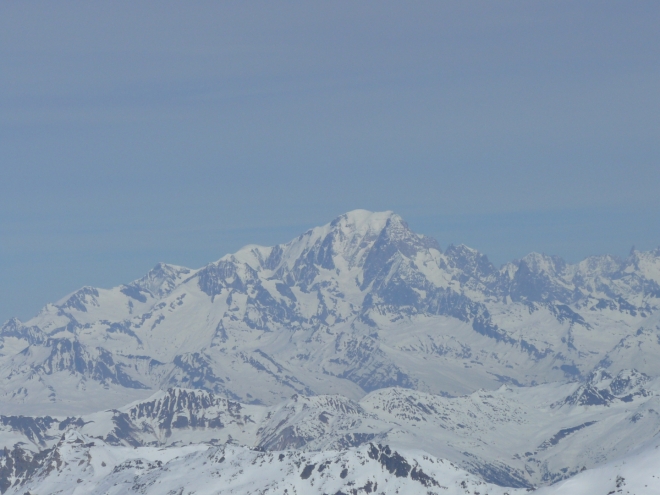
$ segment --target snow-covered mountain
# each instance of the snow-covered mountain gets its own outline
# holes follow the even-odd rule
[[[263,452],[229,445],[221,446],[198,445],[165,449],[112,447],[99,440],[72,432],[65,435],[52,450],[45,452],[41,460],[5,457],[4,470],[11,464],[10,485],[5,488],[7,494],[42,493],[84,493],[107,494],[143,493],[156,494],[238,494],[242,495],[271,493],[292,494],[367,494],[371,493],[444,494],[515,494],[522,491],[488,484],[448,462],[418,451],[398,452],[386,446],[371,444],[355,449],[309,453],[292,450],[281,452]]]
[[[488,483],[454,463],[429,454],[419,449],[403,449],[372,442],[339,450],[314,451],[295,449],[268,451],[228,443],[216,445],[210,442],[168,447],[150,446],[129,447],[68,429],[52,446],[39,452],[26,451],[19,446],[0,452],[0,491],[7,494],[76,493],[110,494],[131,493],[154,494],[261,494],[265,493],[344,494],[469,494],[476,495],[529,493],[530,488],[511,488]],[[611,461],[593,469],[582,469],[573,477],[539,490],[542,495],[575,495],[601,493],[658,494],[660,490],[658,474],[660,466],[660,449],[656,439],[640,446],[631,455]]]
[[[340,393],[353,400],[380,388],[398,386],[438,394],[462,394],[507,383],[533,384],[585,376],[600,365],[612,373],[632,368],[654,376],[660,372],[655,350],[645,344],[655,342],[659,321],[654,312],[660,304],[660,252],[634,252],[624,261],[603,255],[571,266],[552,256],[533,254],[497,270],[482,254],[464,246],[451,246],[442,252],[436,241],[411,232],[403,220],[392,212],[376,213],[355,210],[284,245],[270,247],[250,246],[197,270],[160,264],[140,280],[108,290],[86,287],[45,308],[26,324],[14,319],[5,323],[0,332],[0,373],[3,378],[3,401],[6,407],[19,412],[24,405],[50,412],[78,413],[92,393],[108,407],[150,395],[153,390],[176,386],[208,389],[246,403],[274,404],[295,393],[307,395]]]
[[[490,482],[505,486],[526,487],[552,483],[632,452],[649,437],[660,432],[660,396],[657,392],[658,382],[626,370],[613,378],[602,372],[585,383],[553,384],[524,387],[502,386],[496,391],[479,391],[464,397],[443,397],[409,389],[391,388],[376,390],[357,402],[339,395],[295,396],[275,406],[241,404],[207,391],[175,388],[155,393],[152,397],[122,407],[80,416],[58,417],[0,416],[0,442],[5,446],[20,445],[23,452],[34,453],[52,448],[66,431],[74,431],[114,446],[137,447],[169,447],[203,443],[211,445],[239,445],[262,451],[296,450],[305,452],[338,451],[379,443],[403,450],[420,449],[436,457],[446,459]]]
[[[550,483],[625,455],[660,428],[655,405],[660,365],[660,252],[633,252],[624,260],[609,256],[594,256],[572,266],[556,257],[535,253],[497,269],[483,254],[465,246],[440,247],[435,240],[415,233],[394,213],[356,210],[275,247],[249,246],[197,270],[160,263],[140,280],[110,289],[85,287],[47,307],[26,323],[13,318],[0,328],[0,440],[11,450],[18,441],[27,456],[53,448],[63,432],[73,430],[113,448],[180,448],[184,445],[240,445],[270,451],[294,449],[298,452],[356,452],[378,443],[409,451],[420,448],[436,458],[445,458],[491,482],[517,487]]]

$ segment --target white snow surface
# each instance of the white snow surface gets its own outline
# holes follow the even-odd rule
[[[19,476],[12,479],[12,485],[5,494],[120,494],[129,493],[152,494],[234,494],[238,495],[267,494],[306,494],[351,493],[402,494],[519,495],[530,490],[503,487],[486,483],[448,461],[436,458],[418,450],[393,450],[385,446],[371,444],[341,451],[305,452],[294,450],[263,452],[231,445],[213,446],[200,444],[183,447],[156,448],[150,447],[127,448],[107,445],[102,441],[73,432],[66,433],[39,467],[26,478]],[[626,494],[647,495],[660,493],[660,452],[656,444],[636,454],[581,473],[570,479],[535,491],[540,495]]]
[[[43,467],[33,474],[30,479],[9,489],[8,494],[32,493],[37,494],[121,494],[130,493],[153,494],[234,494],[238,495],[275,494],[377,493],[388,494],[408,493],[413,494],[513,494],[521,492],[485,483],[447,461],[436,459],[420,451],[400,452],[372,445],[340,452],[332,451],[308,453],[291,450],[280,452],[261,452],[234,446],[211,447],[204,445],[160,449],[145,447],[134,449],[108,446],[101,441],[70,432],[61,440]]]

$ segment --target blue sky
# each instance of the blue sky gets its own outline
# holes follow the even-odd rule
[[[395,210],[417,231],[436,237],[442,246],[461,242],[480,249],[498,264],[533,251],[557,254],[572,262],[598,252],[625,256],[633,244],[642,250],[660,246],[660,34],[660,2],[616,2],[602,1],[515,2],[1,2],[0,16],[0,321],[15,315],[26,320],[42,306],[84,285],[108,287],[136,279],[159,261],[198,267],[248,243],[281,243],[350,209]]]

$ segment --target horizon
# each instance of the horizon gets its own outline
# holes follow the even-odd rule
[[[161,265],[166,265],[179,267],[197,271],[226,257],[250,247],[268,248],[289,243],[309,233],[314,229],[328,226],[333,222],[341,217],[357,211],[369,213],[369,215],[386,213],[390,213],[401,218],[414,234],[420,234],[437,241],[435,237],[417,231],[409,225],[406,219],[393,210],[373,211],[360,208],[348,211],[337,216],[328,222],[308,228],[284,242],[268,245],[249,243],[242,246],[236,250],[224,254],[219,257],[197,266],[182,265],[161,260],[131,280],[127,280],[108,286],[99,286],[88,284],[84,284],[65,294],[43,304],[35,313],[23,318],[18,315],[12,315],[2,320],[3,324],[16,317],[22,323],[34,317],[48,304],[53,304],[66,299],[84,287],[91,287],[105,289],[128,285],[138,280],[154,269]],[[623,256],[611,253],[596,253],[590,254],[578,260],[568,260],[556,254],[537,251],[530,251],[522,256],[499,263],[495,263],[485,252],[464,243],[450,243],[443,246],[438,243],[443,254],[452,246],[456,247],[463,246],[473,249],[485,256],[492,265],[499,271],[503,270],[506,265],[520,261],[533,253],[560,259],[570,265],[574,265],[591,257],[612,256],[618,261],[623,262],[635,253],[655,253],[660,251],[660,245],[644,250],[632,246],[627,256]]]
[[[644,251],[660,246],[660,165],[660,94],[657,90],[660,5],[646,1],[625,5],[612,1],[485,4],[421,1],[408,6],[388,1],[365,5],[343,1],[313,5],[304,2],[225,4],[203,0],[191,5],[114,2],[110,5],[64,1],[53,4],[4,3],[0,5],[0,145],[3,151],[3,179],[0,183],[0,320],[34,314],[44,305],[84,285],[113,286],[135,278],[160,261],[196,267],[249,243],[275,245],[358,206],[373,210],[395,210],[415,231],[433,237],[443,246],[462,243],[481,251],[497,266],[536,250],[573,262],[598,253],[625,256],[633,245]]]

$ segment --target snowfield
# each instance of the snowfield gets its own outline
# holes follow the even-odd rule
[[[439,459],[420,451],[397,451],[382,445],[370,444],[341,451],[305,452],[294,450],[265,452],[232,445],[214,446],[203,444],[165,448],[145,447],[129,448],[109,445],[100,440],[69,431],[40,461],[4,479],[3,492],[9,494],[121,494],[125,493],[156,494],[293,494],[403,494],[517,495],[529,493],[530,489],[504,487],[488,483],[445,460]],[[572,478],[535,491],[540,495],[577,495],[617,493],[638,494],[659,494],[660,453],[657,445],[625,459],[581,472]]]
[[[280,452],[260,452],[230,445],[217,447],[204,445],[161,449],[142,447],[135,449],[108,446],[97,440],[71,433],[65,436],[44,462],[45,466],[34,471],[27,483],[11,489],[6,493],[33,493],[118,494],[129,493],[154,494],[255,494],[396,493],[425,494],[454,493],[513,494],[519,491],[488,484],[448,462],[436,459],[422,452],[400,453],[385,447],[372,444],[351,450],[308,453],[291,450]]]

